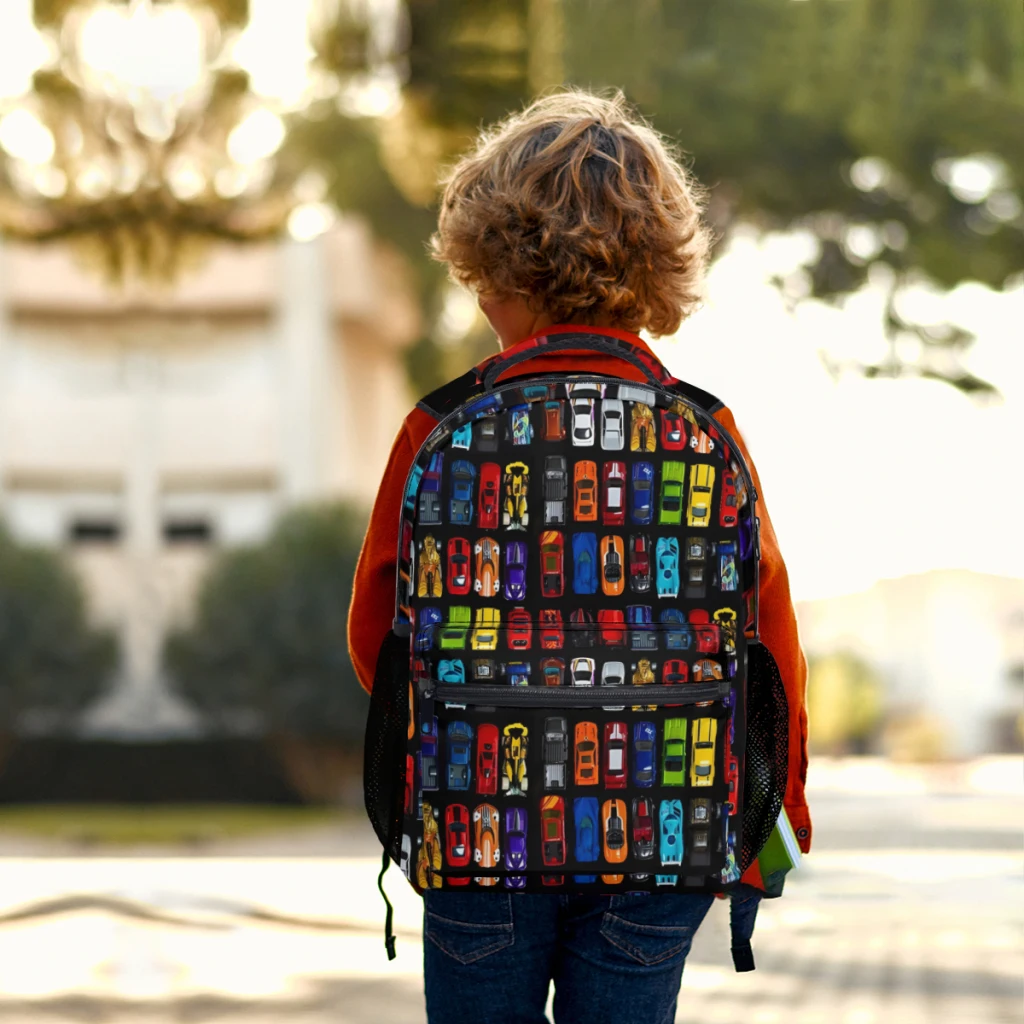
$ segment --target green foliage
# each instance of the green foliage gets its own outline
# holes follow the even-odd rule
[[[193,624],[169,636],[164,657],[176,690],[201,710],[215,726],[230,730],[258,715],[258,725],[266,732],[335,739],[352,744],[361,743],[367,703],[348,656],[346,621],[357,557],[366,523],[360,515],[342,506],[328,505],[294,511],[284,517],[265,545],[223,553],[211,569],[200,594]]]
[[[878,748],[881,737],[883,683],[876,670],[860,657],[848,651],[841,651],[832,654],[810,658],[808,666],[807,704],[814,750],[825,753],[866,753]]]
[[[334,166],[334,196],[342,208],[364,211],[382,236],[395,239],[420,267],[427,307],[442,276],[431,270],[424,246],[433,225],[428,186],[471,140],[478,127],[525,103],[538,88],[561,81],[591,88],[620,87],[654,125],[692,155],[694,174],[711,188],[710,217],[721,238],[741,219],[766,229],[809,228],[819,239],[818,253],[803,271],[778,284],[793,302],[809,296],[836,302],[863,285],[873,264],[882,264],[891,286],[890,307],[882,326],[892,345],[889,359],[876,366],[842,366],[873,376],[922,375],[944,380],[969,393],[992,389],[963,370],[958,359],[972,338],[963,331],[906,323],[893,310],[901,287],[921,274],[948,288],[970,278],[1000,289],[1024,266],[1024,220],[1020,171],[1024,164],[1024,22],[1018,0],[738,0],[710,3],[689,0],[510,0],[409,0],[408,74],[402,111],[373,128],[353,124],[336,112],[312,121],[301,148],[307,158]],[[997,170],[992,202],[949,186],[948,161],[979,155]],[[897,357],[896,340],[909,334],[919,339],[921,355],[910,365]],[[412,364],[423,373],[437,363],[427,338]]]
[[[9,731],[31,720],[33,725],[57,731],[72,726],[81,711],[104,692],[117,663],[117,646],[112,632],[93,628],[87,623],[85,603],[79,581],[59,556],[48,550],[19,546],[0,526],[0,730]]]

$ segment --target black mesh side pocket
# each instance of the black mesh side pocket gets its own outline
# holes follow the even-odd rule
[[[739,869],[744,872],[756,858],[772,832],[782,807],[788,776],[788,703],[780,672],[772,654],[762,642],[750,642],[747,648],[748,663],[747,680],[747,710],[742,844],[739,861]]]
[[[409,720],[409,639],[390,632],[383,642],[378,658],[365,732],[363,781],[365,806],[373,828],[385,850],[396,861],[399,857],[404,799],[406,751]]]

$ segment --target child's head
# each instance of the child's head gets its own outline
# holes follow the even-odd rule
[[[433,250],[436,258],[448,264],[454,279],[476,291],[486,313],[488,303],[519,302],[550,323],[603,324],[660,335],[673,333],[698,303],[711,235],[701,220],[703,195],[664,139],[628,108],[620,92],[607,99],[575,90],[546,96],[482,134],[476,148],[457,163],[447,179]]]

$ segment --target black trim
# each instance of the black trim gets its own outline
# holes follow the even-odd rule
[[[679,380],[668,386],[668,390],[676,391],[709,414],[713,414],[724,407],[724,403],[714,395],[685,381]]]
[[[472,369],[461,376],[452,380],[425,396],[417,403],[417,407],[439,421],[463,404],[480,390],[480,381],[476,370]]]

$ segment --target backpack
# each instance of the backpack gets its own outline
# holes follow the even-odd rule
[[[788,720],[785,692],[774,659],[758,638],[759,524],[753,480],[738,446],[712,415],[722,404],[710,394],[674,378],[645,351],[610,336],[580,332],[541,337],[454,380],[418,404],[438,422],[414,460],[404,494],[397,566],[395,619],[378,659],[367,724],[364,775],[366,809],[384,849],[382,873],[393,860],[416,890],[482,888],[545,893],[742,893],[745,910],[733,916],[736,968],[752,969],[749,941],[758,890],[739,882],[773,830],[786,787]],[[544,373],[498,380],[518,363],[558,349],[612,355],[642,370],[644,383],[593,373]],[[389,957],[395,955],[389,903],[385,937]]]

